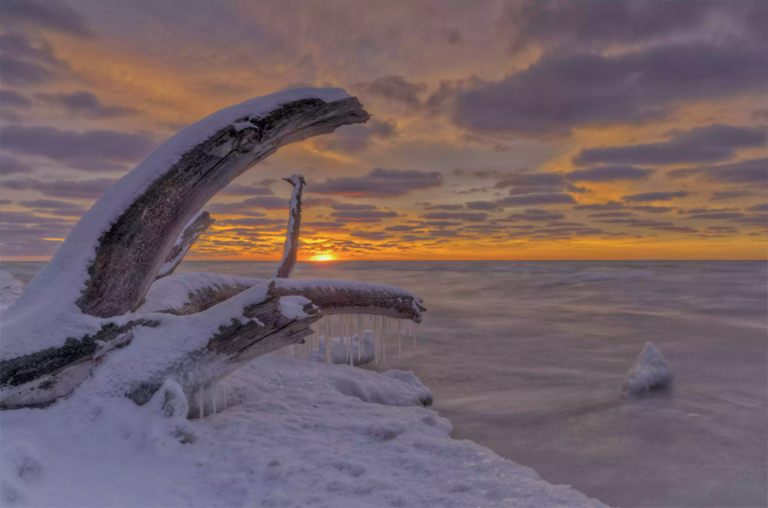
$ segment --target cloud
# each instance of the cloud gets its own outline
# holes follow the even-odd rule
[[[682,103],[711,98],[721,98],[750,93],[763,94],[768,74],[768,61],[765,48],[713,45],[678,44],[669,46],[654,46],[627,53],[612,53],[605,56],[594,53],[576,54],[547,54],[529,67],[500,81],[479,86],[458,95],[454,104],[453,121],[459,126],[482,132],[514,133],[523,136],[552,135],[568,135],[575,126],[604,125],[619,122],[638,122],[665,118]]]
[[[672,179],[692,176],[699,176],[707,180],[720,183],[743,184],[759,184],[763,186],[768,184],[768,158],[756,158],[733,163],[676,170],[670,172],[666,175]]]
[[[219,192],[218,195],[241,196],[269,196],[274,194],[270,188],[265,186],[260,187],[231,183]]]
[[[9,107],[28,108],[32,105],[32,101],[24,95],[18,92],[11,90],[0,90],[0,107]]]
[[[768,212],[768,205],[767,203],[763,203],[761,204],[755,205],[748,208],[747,207],[747,211],[754,212]]]
[[[384,232],[378,231],[355,231],[351,233],[351,236],[368,240],[372,240],[376,241],[394,237],[393,236]]]
[[[313,185],[306,189],[310,192],[324,194],[331,194],[361,197],[394,197],[404,195],[414,190],[436,187],[441,185],[443,180],[442,174],[435,172],[425,172],[414,170],[404,170],[376,168],[362,177],[344,177],[327,180],[321,184]]]
[[[46,41],[34,45],[26,35],[15,33],[2,33],[0,37],[0,68],[2,68],[2,81],[6,85],[22,86],[44,84],[60,77],[62,73],[69,70],[69,66],[54,55],[52,46]]]
[[[517,195],[504,198],[498,201],[499,206],[504,207],[531,205],[558,204],[575,204],[576,200],[570,194],[560,193],[543,193],[541,194],[533,194]]]
[[[679,36],[703,33],[717,20],[716,28],[732,37],[745,38],[759,44],[765,41],[765,30],[764,21],[767,15],[764,2],[759,1],[730,3],[716,2],[612,2],[608,3],[592,1],[580,2],[523,1],[507,3],[497,25],[509,39],[511,48],[517,51],[531,45],[568,50],[581,49],[598,49],[622,44],[626,45]]]
[[[477,210],[494,211],[499,209],[499,205],[497,203],[489,201],[472,201],[465,203],[466,208],[470,210]]]
[[[419,108],[421,104],[420,102],[419,95],[426,90],[427,86],[422,83],[412,83],[406,80],[403,76],[395,75],[391,75],[378,78],[370,81],[360,82],[353,85],[353,88],[360,90],[361,92],[382,97],[393,101],[400,102],[412,108]]]
[[[333,212],[329,214],[337,220],[342,221],[367,222],[380,222],[382,219],[395,218],[400,215],[393,211],[369,210],[348,210],[346,211],[341,211]]]
[[[395,120],[379,121],[374,119],[364,125],[355,125],[342,127],[334,133],[329,136],[318,138],[316,142],[324,147],[328,150],[337,151],[348,153],[355,153],[365,150],[370,144],[372,139],[388,139],[396,135],[397,130]]]
[[[21,26],[33,26],[83,38],[90,38],[94,35],[89,29],[81,15],[65,3],[57,1],[3,0],[2,9],[2,28],[7,29],[15,29]]]
[[[681,191],[675,192],[650,192],[624,196],[621,199],[627,202],[643,202],[666,201],[671,200],[674,198],[679,198],[684,197],[690,194],[689,192]]]
[[[654,171],[650,169],[639,168],[632,166],[597,166],[586,169],[578,170],[566,173],[565,177],[570,181],[577,182],[581,181],[588,182],[612,182],[616,180],[641,180],[649,177]]]
[[[713,213],[706,213],[691,215],[686,218],[691,219],[704,219],[713,220],[732,219],[744,217],[744,213],[734,212],[715,212]]]
[[[675,209],[671,207],[654,206],[648,205],[643,206],[634,206],[630,208],[633,210],[642,211],[648,213],[667,213]]]
[[[32,165],[8,154],[1,153],[0,156],[0,174],[7,175],[18,173],[30,173],[34,170]]]
[[[764,146],[768,140],[768,128],[764,126],[754,127],[739,127],[721,124],[714,124],[681,132],[673,132],[669,140],[664,142],[602,148],[594,148],[583,150],[574,158],[574,163],[581,165],[597,163],[638,164],[670,164],[716,162],[735,158],[737,149]]]
[[[714,192],[708,201],[714,201],[732,199],[752,196],[754,194],[752,192],[745,190],[731,190],[725,191]]]
[[[429,220],[457,220],[471,222],[482,222],[488,217],[487,213],[478,212],[474,213],[470,212],[435,212],[423,215],[422,217]]]
[[[34,209],[57,215],[69,217],[79,217],[87,211],[84,207],[78,204],[65,201],[46,199],[38,199],[18,202],[20,205],[25,207]]]
[[[47,196],[62,198],[98,198],[110,187],[116,182],[116,180],[103,178],[84,180],[69,180],[65,179],[45,180],[28,177],[1,181],[0,187],[16,190],[35,190]]]
[[[508,217],[507,220],[543,221],[547,221],[546,222],[559,220],[565,218],[564,214],[553,213],[546,210],[538,209],[526,209],[524,213],[520,214],[513,214]]]
[[[612,201],[608,201],[610,202],[585,205],[577,205],[572,208],[579,210],[592,210],[599,211],[618,210],[624,208],[624,204],[620,202]]]
[[[65,131],[50,127],[30,127],[10,126],[0,130],[4,150],[19,154],[39,155],[58,162],[62,162],[71,167],[88,171],[117,171],[126,169],[125,163],[135,162],[139,161],[151,153],[157,144],[153,139],[145,135],[131,134],[108,130],[99,130],[82,132]]]
[[[83,90],[70,93],[58,93],[54,94],[40,93],[34,95],[35,99],[45,104],[57,106],[62,108],[70,114],[81,116],[87,118],[100,119],[135,115],[141,111],[132,107],[125,107],[113,105],[104,105],[97,96],[92,93]]]
[[[567,180],[565,175],[561,173],[524,173],[520,174],[508,175],[494,184],[495,189],[511,187],[510,194],[550,193],[557,193],[565,191],[578,193],[585,192],[586,189],[577,187]]]
[[[342,203],[334,201],[330,203],[330,207],[334,210],[339,211],[360,211],[377,210],[377,206],[366,204]]]

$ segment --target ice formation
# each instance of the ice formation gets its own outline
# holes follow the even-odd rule
[[[18,298],[24,290],[25,284],[17,279],[9,272],[0,270],[0,312],[2,312],[13,304]]]
[[[670,384],[674,377],[670,365],[659,350],[650,342],[646,342],[645,346],[632,365],[627,374],[623,385],[622,392],[625,396],[634,396],[639,395],[652,389],[665,387]]]
[[[314,333],[305,339],[304,343],[290,346],[285,350],[289,355],[305,359],[337,364],[362,365],[368,363],[386,362],[387,339],[391,340],[389,348],[395,348],[391,341],[396,340],[398,358],[402,353],[402,342],[404,338],[412,340],[415,346],[418,333],[418,324],[412,321],[371,314],[332,314],[320,320],[313,328]],[[361,334],[363,336],[362,345],[360,339]],[[330,341],[331,347],[326,346]]]

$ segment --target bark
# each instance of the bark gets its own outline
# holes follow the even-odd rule
[[[290,202],[289,219],[283,256],[274,276],[276,278],[289,278],[296,263],[299,244],[299,239],[301,219],[301,202],[302,190],[305,183],[303,176],[294,174],[289,178],[283,179],[294,186]]]
[[[172,274],[185,255],[198,239],[215,221],[207,212],[202,212],[195,217],[185,228],[168,255],[164,264],[161,268],[157,276],[158,279],[166,276]]]
[[[137,308],[166,260],[183,228],[216,193],[249,168],[272,154],[281,146],[332,131],[343,125],[365,122],[369,117],[357,99],[353,97],[329,103],[316,99],[303,99],[280,106],[264,117],[253,120],[246,119],[211,134],[209,138],[184,154],[180,160],[144,190],[101,237],[93,259],[88,268],[89,277],[85,289],[76,303],[84,313],[100,317],[118,316]]]

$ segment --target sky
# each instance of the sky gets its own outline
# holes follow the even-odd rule
[[[235,180],[205,207],[217,221],[187,256],[197,260],[280,259],[292,186],[281,179],[300,172],[306,178],[300,259],[376,260],[555,259],[766,259],[768,212],[768,2],[760,1],[359,1],[36,1],[3,0],[0,6],[0,254],[3,260],[47,260],[82,214],[112,184],[176,132],[215,111],[250,98],[300,86],[338,86],[359,98],[373,119],[286,147]]]

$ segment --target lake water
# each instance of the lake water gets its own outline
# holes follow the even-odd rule
[[[415,347],[404,343],[401,360],[393,343],[381,370],[396,368],[414,371],[435,395],[434,408],[454,423],[454,437],[470,439],[535,470],[548,482],[568,484],[613,506],[767,506],[768,421],[768,294],[766,262],[350,262],[346,263],[299,263],[293,278],[333,278],[383,283],[405,287],[423,298],[428,309]],[[624,375],[646,341],[652,341],[667,357],[676,376],[671,389],[632,402],[619,397]],[[183,262],[178,271],[207,271],[254,277],[271,277],[275,262]],[[43,263],[0,263],[0,267],[28,283]]]

